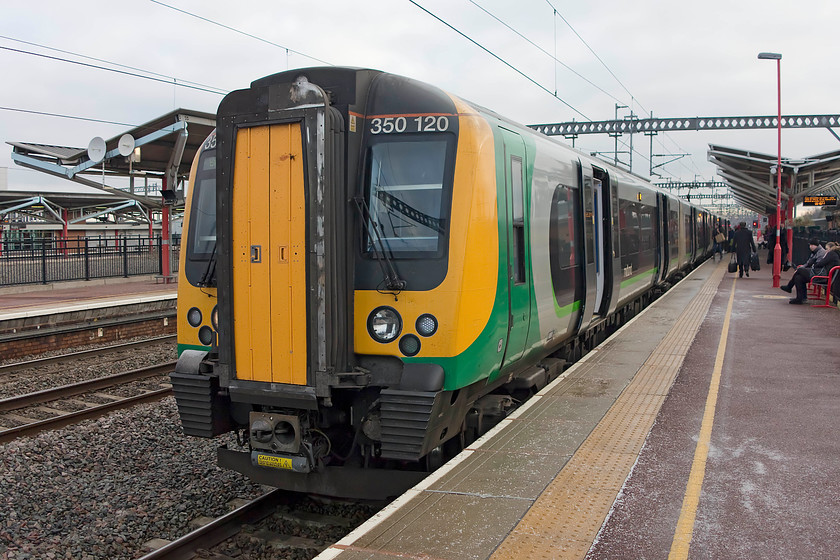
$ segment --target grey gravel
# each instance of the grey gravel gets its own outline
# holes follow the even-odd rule
[[[37,391],[132,370],[176,359],[176,343],[170,340],[153,343],[141,348],[120,350],[97,356],[79,358],[71,362],[48,364],[11,373],[0,377],[0,399],[21,395]],[[65,349],[54,353],[46,353],[37,357],[46,357],[53,354],[65,354],[73,351]],[[90,349],[91,347],[79,348]]]
[[[189,522],[200,516],[218,516],[228,511],[226,503],[235,498],[251,499],[263,493],[263,489],[236,473],[219,469],[215,464],[215,448],[223,443],[233,443],[225,436],[211,440],[184,437],[181,433],[174,399],[170,397],[156,403],[142,405],[95,420],[0,445],[0,559],[19,560],[33,558],[111,559],[115,560],[136,558],[145,553],[141,545],[154,538],[173,540],[190,531]]]

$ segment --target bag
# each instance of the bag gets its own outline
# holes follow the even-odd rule
[[[720,243],[724,242],[726,238],[723,233],[718,233],[715,237],[714,239],[719,243]]]
[[[760,270],[760,266],[758,254],[757,252],[753,252],[752,254],[751,252],[750,263],[750,269],[754,271],[758,271]]]
[[[730,262],[728,265],[728,271],[729,273],[733,273],[737,271],[738,270],[738,266],[734,254],[732,254]]]

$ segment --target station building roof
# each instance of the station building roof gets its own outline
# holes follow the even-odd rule
[[[215,114],[184,109],[177,109],[104,141],[104,148],[94,162],[88,148],[16,141],[7,143],[13,147],[12,158],[19,165],[97,189],[91,193],[61,192],[0,191],[0,223],[12,223],[17,219],[24,219],[43,224],[81,223],[108,214],[117,223],[153,222],[153,214],[164,206],[161,187],[149,189],[148,179],[165,185],[169,195],[168,203],[177,202],[178,185],[187,180],[194,155],[215,127]],[[132,181],[144,181],[135,189],[131,188]]]
[[[748,209],[764,215],[775,214],[777,194],[777,180],[775,172],[779,156],[710,144],[708,154],[709,161],[718,167],[718,173],[730,189],[733,197],[738,203]],[[840,195],[840,150],[800,159],[782,157],[782,197],[783,205],[787,203],[801,204],[806,196],[829,195]]]
[[[171,182],[167,188],[174,189],[178,183],[188,177],[190,166],[197,151],[215,126],[215,114],[184,109],[177,109],[139,126],[133,128],[105,141],[105,155],[103,160],[95,162],[90,160],[87,148],[14,141],[9,143],[13,148],[12,159],[20,165],[98,189],[117,197],[136,200],[148,208],[160,208],[162,204],[161,198],[130,193],[124,186],[114,186],[113,177],[166,178]],[[128,157],[119,154],[119,141],[127,133],[134,139],[135,151]]]

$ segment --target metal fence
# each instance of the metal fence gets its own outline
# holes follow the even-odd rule
[[[118,237],[84,237],[65,239],[38,238],[22,240],[0,240],[0,286],[56,282],[76,280],[89,280],[94,278],[125,277],[140,275],[163,274],[163,259],[161,237],[122,236]],[[172,242],[171,274],[177,273],[179,241],[175,238]]]

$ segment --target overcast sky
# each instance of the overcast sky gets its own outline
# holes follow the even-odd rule
[[[425,81],[524,124],[613,119],[616,103],[632,106],[637,115],[667,117],[767,115],[776,113],[776,70],[774,61],[756,60],[758,51],[782,52],[782,114],[840,114],[840,76],[836,59],[840,49],[840,1],[727,0],[683,1],[637,0],[414,0],[322,0],[318,2],[183,0],[152,1],[44,0],[38,3],[6,2],[0,20],[0,62],[4,85],[0,92],[0,167],[8,167],[9,189],[69,184],[14,165],[8,140],[83,147],[96,135],[107,139],[121,134],[131,127],[38,115],[6,109],[51,113],[138,125],[179,107],[214,113],[223,95],[172,85],[173,78],[227,91],[247,87],[252,80],[286,69],[328,64],[375,68]],[[677,180],[712,179],[716,169],[705,160],[708,143],[776,154],[776,130],[672,133],[655,137],[654,153],[691,154],[660,169],[662,175]],[[783,155],[801,157],[840,149],[840,143],[826,130],[783,130]],[[648,174],[649,138],[635,135],[634,172]],[[613,140],[603,136],[581,136],[575,145],[585,151],[612,150]],[[146,75],[154,71],[164,83],[15,51],[23,51]],[[522,76],[425,11],[418,4],[528,76]],[[210,20],[259,38],[250,37],[205,20]]]

